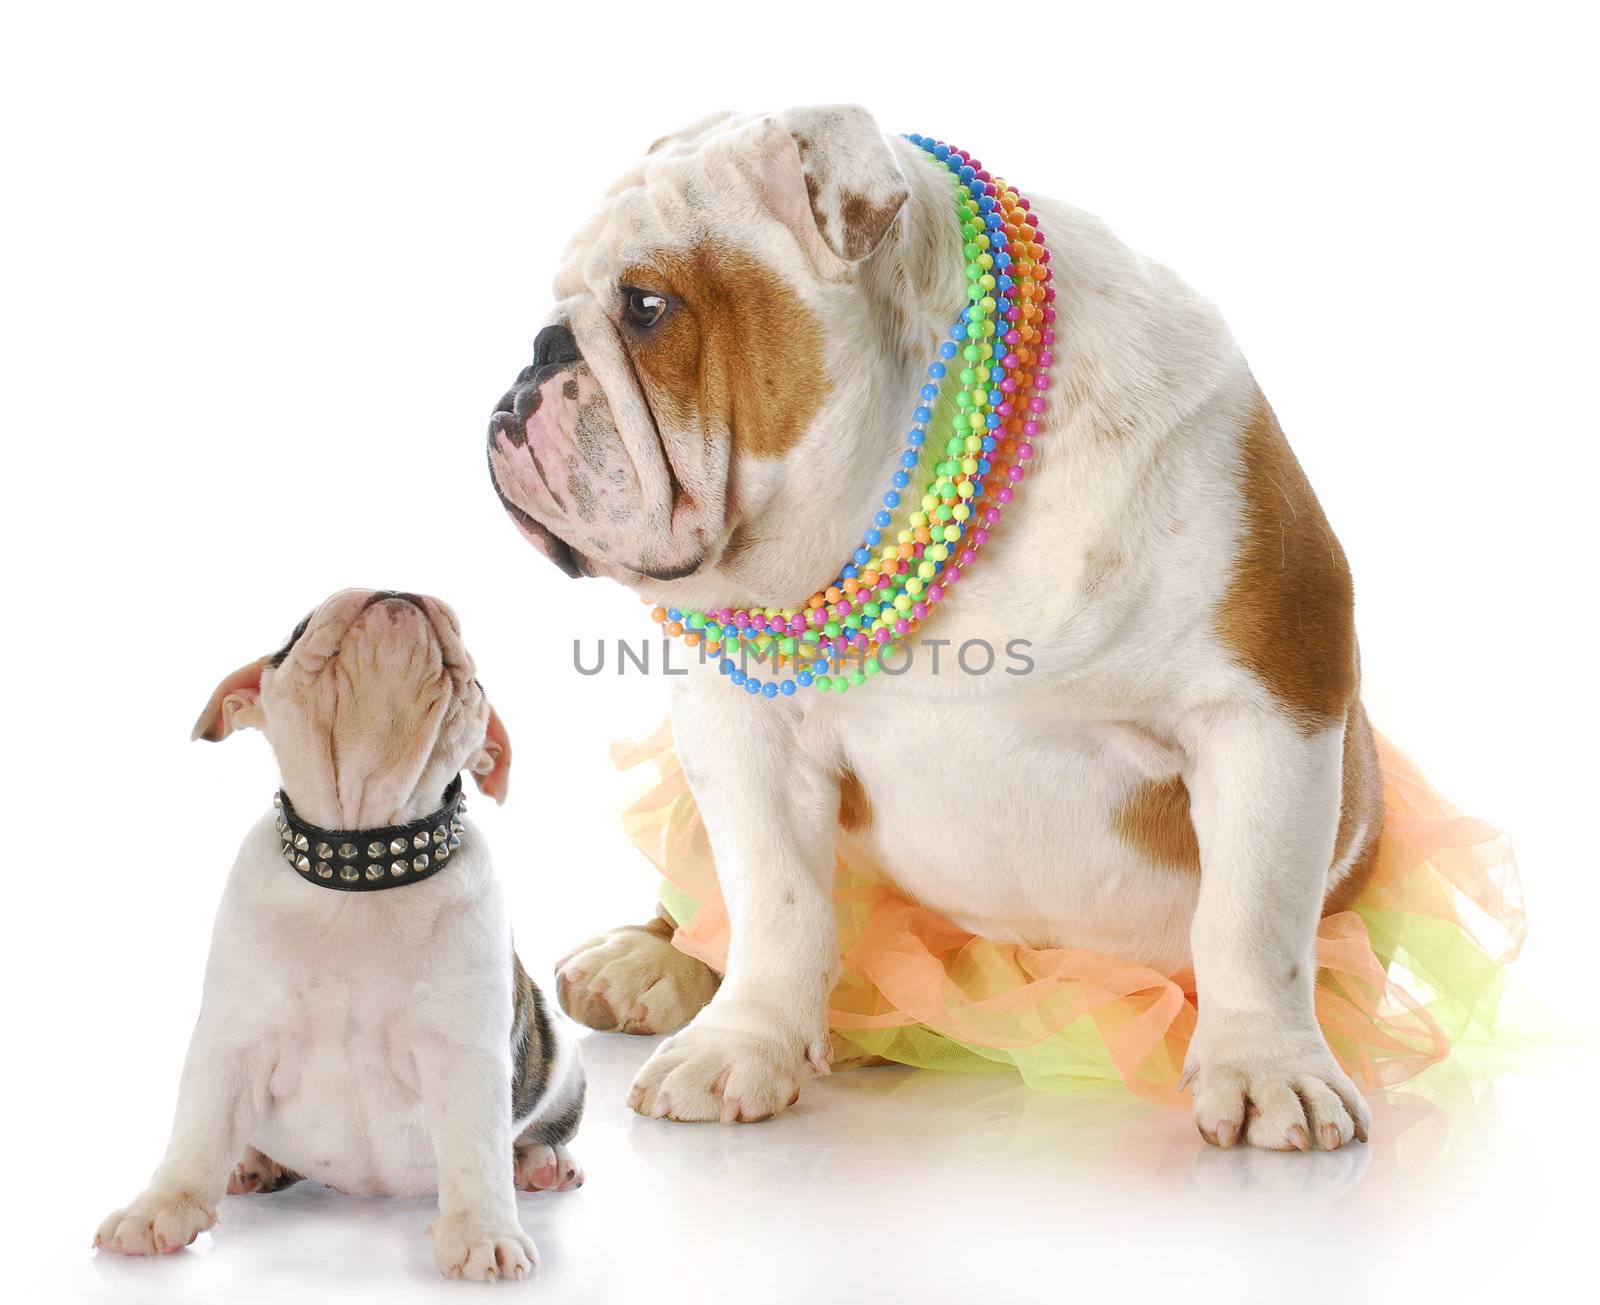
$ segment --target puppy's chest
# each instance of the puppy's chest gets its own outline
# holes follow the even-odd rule
[[[411,1046],[410,1001],[413,984],[401,957],[391,964],[364,957],[344,964],[329,958],[308,966],[279,987],[275,1067],[269,1081],[269,1096],[256,1143],[279,1163],[350,1194],[395,1195],[423,1193],[433,1187],[434,1171]]]

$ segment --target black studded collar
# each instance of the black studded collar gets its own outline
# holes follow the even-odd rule
[[[459,847],[464,826],[459,817],[466,807],[459,774],[444,791],[442,807],[425,818],[404,825],[362,830],[328,830],[306,823],[295,812],[286,793],[280,790],[273,799],[278,810],[277,823],[284,859],[306,882],[337,891],[375,891],[423,881],[441,870]]]

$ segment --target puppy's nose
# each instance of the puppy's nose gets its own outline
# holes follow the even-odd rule
[[[364,606],[369,607],[386,602],[397,602],[421,609],[421,602],[417,594],[401,591],[387,590],[383,591],[375,591]]]
[[[569,327],[564,323],[554,323],[540,330],[534,344],[533,368],[537,370],[551,365],[573,363],[581,361],[581,354]]]

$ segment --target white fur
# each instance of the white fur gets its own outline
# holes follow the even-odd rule
[[[102,1225],[99,1243],[131,1254],[179,1249],[212,1220],[235,1163],[250,1143],[281,1165],[349,1194],[415,1196],[438,1189],[440,1218],[433,1228],[440,1268],[451,1276],[524,1276],[537,1256],[518,1222],[512,1179],[513,1140],[540,1108],[521,1120],[511,1118],[512,943],[506,911],[481,835],[470,823],[447,870],[416,884],[378,893],[342,893],[307,883],[285,866],[270,812],[247,835],[225,888],[215,925],[202,1008],[186,1061],[171,1142],[145,1193]],[[571,1047],[562,1048],[545,1100],[556,1100],[577,1063]]]
[[[727,975],[718,994],[640,1071],[631,1100],[649,1114],[691,1119],[749,1118],[781,1108],[820,1060],[826,999],[837,968],[829,894],[841,766],[858,775],[874,808],[864,850],[905,894],[990,939],[1094,950],[1167,971],[1196,967],[1202,1010],[1190,1062],[1201,1129],[1227,1145],[1233,1120],[1261,1145],[1344,1142],[1365,1128],[1365,1106],[1326,1048],[1312,1013],[1313,936],[1329,873],[1342,786],[1338,729],[1309,738],[1217,636],[1214,614],[1231,578],[1245,519],[1238,477],[1240,436],[1260,396],[1243,358],[1216,311],[1167,270],[1126,250],[1097,219],[1055,201],[1035,201],[1059,292],[1055,380],[1031,472],[992,542],[922,631],[924,640],[944,640],[945,675],[931,675],[926,645],[908,674],[879,677],[850,693],[754,703],[702,665],[675,688],[673,732],[707,829],[733,924]],[[948,183],[908,142],[892,141],[894,165],[912,193],[883,250],[855,268],[818,251],[771,192],[783,182],[787,116],[717,119],[656,151],[576,240],[556,289],[623,428],[659,464],[654,435],[632,425],[638,390],[614,364],[608,305],[620,264],[709,236],[755,254],[800,291],[827,331],[827,398],[806,436],[784,459],[735,459],[729,475],[751,545],[732,564],[663,584],[613,563],[639,549],[615,548],[598,567],[667,607],[794,603],[853,550],[905,436],[908,398],[964,297]],[[1186,780],[1205,872],[1199,878],[1156,863],[1116,834],[1111,815],[1141,780],[1173,775]],[[974,639],[1001,651],[1000,665],[984,677],[947,673],[961,646]],[[1032,674],[1006,675],[1005,647],[1027,638]],[[651,528],[647,514],[630,525],[632,539]],[[1245,1095],[1262,1113],[1245,1121]]]

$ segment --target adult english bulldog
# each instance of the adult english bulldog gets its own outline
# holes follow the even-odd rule
[[[593,1027],[674,1033],[638,1073],[630,1101],[640,1113],[682,1120],[759,1120],[790,1105],[806,1077],[829,1071],[826,1001],[839,969],[829,889],[837,840],[849,839],[908,896],[991,940],[1095,951],[1197,979],[1200,1015],[1185,1068],[1200,1132],[1214,1144],[1329,1150],[1366,1137],[1368,1111],[1313,1018],[1314,936],[1320,914],[1352,897],[1372,861],[1383,816],[1375,744],[1361,705],[1350,571],[1314,495],[1220,314],[1170,272],[1128,250],[1096,219],[1057,201],[1034,202],[1058,289],[1054,378],[1031,472],[1002,528],[922,633],[959,645],[1028,639],[1031,674],[973,674],[919,655],[910,671],[851,694],[753,700],[701,664],[674,685],[673,731],[728,901],[733,933],[725,976],[673,950],[665,922],[623,928],[585,944],[561,965],[559,991],[565,1009]],[[717,116],[655,143],[575,238],[555,281],[555,305],[527,367],[491,418],[487,457],[498,495],[524,535],[570,576],[608,576],[669,608],[793,604],[837,576],[897,459],[926,362],[965,302],[964,255],[947,174],[856,106]],[[928,802],[927,776],[950,774],[952,801]]]

